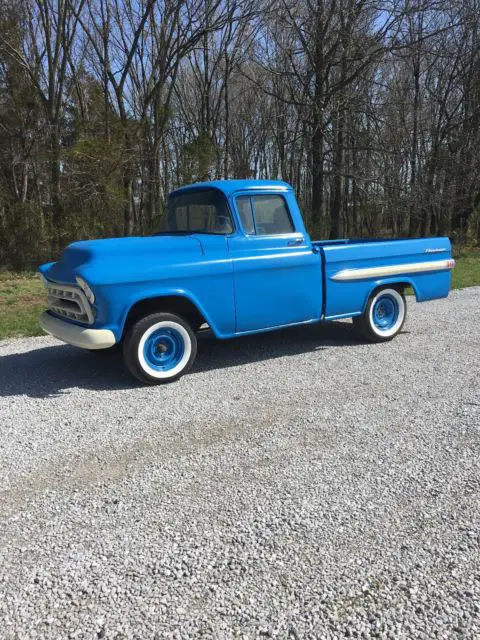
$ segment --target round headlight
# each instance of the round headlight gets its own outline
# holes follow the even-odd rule
[[[79,286],[80,286],[84,293],[91,305],[92,304],[93,304],[95,300],[95,296],[93,292],[87,282],[82,278],[78,276],[77,275],[76,280]]]

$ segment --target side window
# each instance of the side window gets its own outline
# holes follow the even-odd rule
[[[257,234],[272,235],[277,234],[292,233],[294,230],[285,201],[282,196],[274,195],[259,195],[252,197],[252,203],[254,212]]]
[[[293,233],[294,229],[286,203],[283,197],[276,195],[256,195],[252,196],[239,196],[236,201],[243,228],[247,234],[267,235],[271,235]]]
[[[241,223],[243,228],[247,234],[255,234],[255,227],[253,218],[253,214],[250,196],[241,196],[236,199],[238,212],[240,217]]]

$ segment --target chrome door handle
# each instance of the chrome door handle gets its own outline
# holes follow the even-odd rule
[[[297,246],[303,244],[303,238],[296,238],[298,239],[288,241],[287,244],[287,246]]]

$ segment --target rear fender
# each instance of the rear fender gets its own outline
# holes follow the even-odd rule
[[[364,299],[362,307],[362,313],[365,311],[368,301],[376,290],[386,287],[390,285],[394,288],[400,289],[404,289],[408,287],[412,288],[414,292],[416,300],[419,301],[419,296],[415,282],[411,278],[399,276],[401,277],[394,277],[370,283],[371,285]]]
[[[413,289],[417,302],[423,302],[447,297],[450,289],[451,279],[451,270],[448,269],[439,271],[418,273],[413,277],[403,276],[388,278],[384,278],[371,282],[363,301],[363,311],[369,299],[374,290],[381,286],[386,286],[391,285],[408,287],[409,286]]]

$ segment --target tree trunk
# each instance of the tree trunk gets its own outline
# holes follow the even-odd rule
[[[315,57],[314,61],[315,69],[315,92],[314,97],[313,120],[312,152],[311,156],[312,194],[312,225],[317,227],[323,216],[324,190],[324,72],[324,44],[323,40],[324,20],[324,11],[323,0],[318,0],[316,10],[316,26]]]
[[[335,141],[335,146],[333,150],[333,186],[330,213],[330,238],[333,239],[339,238],[342,234],[342,219],[344,204],[345,162],[344,127],[345,110],[343,105],[340,105],[337,110],[336,121],[335,126],[336,130]]]

